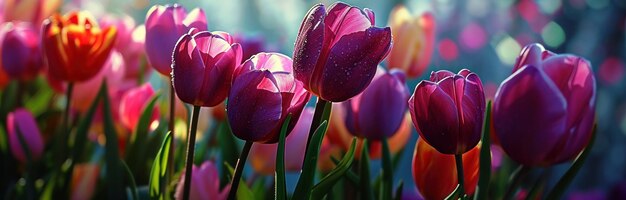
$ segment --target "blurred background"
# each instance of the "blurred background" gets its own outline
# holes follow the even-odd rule
[[[626,56],[626,0],[469,0],[465,1],[445,0],[382,1],[346,0],[345,2],[356,6],[371,8],[376,14],[376,26],[386,26],[390,12],[396,4],[405,4],[414,15],[428,11],[433,13],[437,24],[435,48],[428,70],[419,78],[410,80],[408,86],[412,92],[419,81],[428,77],[430,71],[445,69],[455,72],[465,67],[477,73],[481,78],[485,87],[487,98],[491,99],[502,81],[511,74],[514,62],[522,47],[530,43],[540,43],[553,52],[575,54],[590,60],[597,79],[597,117],[599,128],[596,143],[588,161],[577,176],[569,194],[583,193],[600,195],[610,192],[615,185],[626,180],[626,85],[624,79]],[[205,9],[210,31],[218,30],[260,39],[265,42],[265,49],[292,55],[293,45],[302,19],[309,8],[318,3],[329,5],[335,1],[285,0],[250,0],[206,1],[184,0],[179,1],[117,0],[89,1],[74,0],[63,2],[62,12],[79,9],[89,10],[97,17],[110,13],[131,15],[138,24],[144,23],[147,11],[152,5],[178,3],[190,10],[195,7]],[[414,190],[410,166],[417,133],[413,131],[412,137],[405,149],[403,158],[395,178],[404,178],[406,190]],[[552,185],[557,180],[569,164],[563,164],[550,169]],[[155,87],[164,87],[163,81],[153,81]],[[379,164],[374,162],[372,169],[378,172]],[[152,73],[151,80],[158,79],[158,73]]]

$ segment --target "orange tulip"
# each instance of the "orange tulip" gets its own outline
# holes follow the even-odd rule
[[[456,165],[454,155],[448,155],[440,153],[427,143],[423,139],[419,138],[414,152],[413,161],[413,178],[418,189],[425,199],[443,199],[453,192],[458,183],[456,169]],[[463,155],[464,188],[468,195],[472,195],[476,187],[479,175],[479,159],[480,145],[478,145]]]
[[[435,21],[433,15],[427,12],[419,16],[412,16],[406,7],[401,5],[395,7],[391,12],[388,23],[391,28],[392,35],[394,40],[394,44],[387,59],[388,65],[390,69],[397,68],[404,71],[408,77],[413,78],[420,76],[427,68],[433,53],[435,38]]]
[[[116,30],[113,26],[105,29],[100,29],[98,24],[88,12],[71,12],[63,16],[56,14],[47,19],[43,24],[42,42],[45,55],[49,69],[49,73],[52,78],[59,80],[73,82],[80,82],[85,81],[95,76],[100,70],[107,59],[115,41],[116,35]]]

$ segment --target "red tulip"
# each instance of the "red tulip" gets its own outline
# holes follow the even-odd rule
[[[13,156],[19,161],[23,163],[27,162],[27,155],[24,149],[25,147],[30,154],[32,160],[38,160],[43,155],[44,145],[42,136],[38,128],[37,123],[31,113],[27,109],[19,108],[7,115],[7,128],[9,144]],[[24,145],[23,145],[19,138],[23,139]]]
[[[479,142],[481,134],[485,109],[485,98],[481,81],[479,77],[465,68],[457,74],[444,70],[431,73],[430,81],[422,81],[416,86],[415,91],[409,102],[409,110],[413,119],[413,123],[422,138],[429,144],[442,153],[447,154],[462,154],[472,149]]]
[[[374,27],[374,13],[368,9],[362,10],[339,1],[331,6],[327,13],[323,4],[319,4],[310,9],[302,23],[295,44],[293,57],[295,77],[304,84],[304,88],[322,99],[335,102],[344,101],[362,92],[370,83],[374,77],[378,65],[385,57],[391,46],[391,32],[389,27],[383,28]]]
[[[514,160],[524,165],[533,166],[546,166],[561,163],[575,158],[579,153],[589,142],[595,117],[596,83],[589,61],[577,56],[565,54],[558,55],[546,50],[539,44],[532,44],[525,47],[520,54],[515,65],[514,73],[501,84],[496,95],[493,107],[493,116],[494,128],[503,150]]]
[[[122,86],[125,68],[125,64],[121,54],[113,50],[105,63],[102,70],[101,70],[93,77],[86,81],[75,84],[72,99],[71,107],[81,112],[86,112],[94,101],[98,94],[98,90],[101,86],[104,80],[106,79],[108,88],[108,95],[112,97],[117,95],[123,87]],[[113,101],[112,103],[117,103]]]
[[[80,82],[88,80],[93,77],[99,72],[109,55],[115,41],[116,33],[116,29],[112,27],[101,30],[97,23],[88,12],[71,12],[63,16],[56,14],[47,19],[44,23],[42,37],[44,53],[49,67],[48,71],[51,77],[57,80],[72,82]]]

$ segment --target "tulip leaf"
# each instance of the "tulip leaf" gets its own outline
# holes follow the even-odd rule
[[[350,170],[348,170],[345,175],[346,175],[347,180],[351,182],[352,184],[356,185],[360,183],[360,179],[359,176],[352,171]],[[330,156],[331,160],[335,165],[338,165],[340,161],[336,158],[332,156],[331,157]]]
[[[392,198],[393,178],[393,170],[389,147],[388,143],[387,138],[383,138],[381,141],[382,145],[382,183],[380,188],[381,190],[379,199],[387,200],[391,200]]]
[[[254,194],[251,188],[247,185],[245,181],[240,181],[236,196],[236,199],[247,200],[249,200],[256,199]],[[231,165],[226,162],[225,163],[226,169],[228,170],[230,177],[234,176],[235,170]],[[231,188],[232,190],[232,186],[231,184]]]
[[[172,133],[168,132],[165,137],[161,145],[161,147],[154,160],[150,171],[149,190],[149,194],[151,199],[167,199],[166,190],[167,185],[166,174],[169,169],[168,162],[169,155],[170,151],[170,143],[172,139]]]
[[[359,184],[362,197],[361,199],[371,199],[374,197],[371,189],[370,172],[370,168],[369,164],[370,160],[369,155],[369,140],[365,139],[363,139],[361,151],[361,154],[359,162],[359,168],[360,180]]]
[[[217,135],[222,160],[232,166],[236,165],[237,160],[239,156],[240,146],[235,139],[230,128],[228,120],[219,123]],[[227,183],[228,183],[232,180],[226,176],[230,173],[224,168],[222,168],[220,179],[220,182],[224,184],[222,187]]]
[[[303,168],[294,192],[293,197],[296,197],[306,199],[310,199],[311,194],[311,190],[315,176],[317,166],[317,162],[321,145],[328,126],[328,121],[324,120],[318,127],[314,133],[311,139],[310,144],[307,149],[305,155],[305,159],[303,164]]]
[[[404,199],[402,197],[404,183],[401,179],[400,181],[397,188],[396,187],[395,198],[393,199],[398,200]]]
[[[453,191],[453,192],[448,195],[445,199],[446,200],[456,200],[458,198],[459,194],[460,185],[458,183],[457,185]]]
[[[321,199],[330,191],[337,181],[341,179],[345,173],[349,170],[354,159],[354,155],[356,147],[356,143],[357,139],[353,138],[349,149],[337,166],[328,174],[323,178],[322,178],[320,182],[312,188],[312,199]]]
[[[54,91],[50,87],[46,81],[41,78],[35,80],[37,83],[37,89],[38,87],[37,93],[29,98],[25,99],[25,106],[34,116],[38,116],[47,111],[50,105],[51,99],[54,95]]]
[[[143,177],[145,182],[145,169],[144,164],[147,158],[146,151],[148,150],[147,146],[148,140],[148,134],[153,114],[154,107],[156,102],[160,95],[158,93],[152,97],[149,102],[143,109],[130,140],[128,144],[129,144],[125,159],[129,166],[129,169],[139,177]]]
[[[286,200],[287,196],[285,176],[285,161],[284,163],[285,155],[285,143],[288,126],[291,120],[292,115],[289,114],[283,124],[280,132],[279,141],[277,149],[275,173],[275,188],[276,200]]]
[[[106,142],[105,147],[106,173],[106,182],[107,194],[109,199],[123,199],[125,192],[122,182],[123,179],[120,179],[122,167],[120,162],[119,153],[119,149],[117,134],[114,125],[113,117],[111,113],[112,107],[111,109],[110,101],[107,93],[102,97],[103,102],[104,122],[104,129]],[[108,91],[106,80],[103,84],[103,90]]]
[[[585,162],[593,147],[597,132],[597,124],[595,124],[592,131],[592,135],[590,140],[587,146],[579,155],[575,160],[571,166],[566,172],[559,180],[555,186],[548,194],[546,199],[560,199],[563,194],[567,188],[569,186],[580,169]]]
[[[479,182],[475,192],[475,200],[485,200],[488,198],[489,184],[491,177],[491,154],[490,147],[491,143],[490,139],[491,115],[492,103],[490,100],[487,105],[482,131],[482,138],[480,154],[480,169]],[[468,193],[472,193],[469,190]]]
[[[120,160],[121,165],[122,165],[127,176],[130,182],[130,196],[131,196],[133,200],[135,200],[139,199],[138,197],[138,193],[136,184],[133,173],[131,171],[127,164],[122,160]],[[128,199],[130,199],[129,197]]]

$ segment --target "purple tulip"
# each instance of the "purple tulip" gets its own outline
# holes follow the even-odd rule
[[[430,81],[421,81],[416,87],[413,95],[409,101],[409,108],[414,124],[422,138],[439,152],[445,154],[462,154],[470,150],[479,142],[484,118],[485,106],[485,98],[481,80],[476,74],[464,68],[457,74],[444,70],[431,73]]]
[[[32,24],[25,22],[10,22],[2,25],[3,26],[0,34],[1,42],[0,40],[1,61],[0,66],[2,66],[5,72],[12,78],[23,80],[29,80],[35,77],[43,67],[43,61],[39,41],[38,30]]]
[[[42,156],[44,148],[43,140],[34,117],[32,115],[27,109],[19,108],[7,115],[7,127],[9,143],[12,155],[18,160],[24,164],[27,160],[27,155],[21,142],[20,137],[22,138],[26,148],[30,154],[32,160],[38,160]]]
[[[292,130],[297,122],[304,107],[311,95],[303,88],[302,83],[296,80],[293,75],[292,60],[288,57],[282,54],[276,53],[259,53],[243,63],[235,74],[235,76],[229,96],[227,107],[227,115],[234,135],[243,140],[264,143],[275,143],[278,142],[279,132],[286,117],[291,114],[292,118],[288,126],[287,135]]]
[[[192,10],[191,12],[187,13],[185,8],[178,4],[164,6],[158,5],[153,6],[148,12],[145,23],[146,29],[145,44],[146,52],[150,65],[163,75],[169,76],[171,71],[172,57],[172,52],[179,38],[188,32],[192,27],[201,31],[207,31],[207,25],[206,18],[203,10],[198,8]]]
[[[210,107],[215,106],[224,101],[228,94],[230,88],[234,70],[241,62],[242,51],[238,43],[231,44],[232,40],[227,33],[221,32],[214,32],[212,33],[207,31],[199,32],[195,29],[191,29],[188,33],[181,37],[176,44],[173,54],[172,75],[172,80],[177,95],[183,102],[198,106]]]
[[[318,4],[309,10],[301,25],[295,44],[293,57],[295,77],[304,84],[304,88],[322,99],[334,102],[344,101],[362,92],[371,82],[376,72],[377,66],[386,56],[391,46],[391,31],[389,27],[382,28],[374,27],[374,13],[368,9],[362,9],[339,2],[332,5],[327,13],[323,4]]]
[[[405,84],[405,74],[397,70],[386,72],[381,67],[379,71],[374,78],[371,84],[360,94],[349,100],[342,103],[346,110],[346,126],[350,133],[357,136],[375,140],[379,140],[393,136],[397,131],[403,121],[407,107],[407,101],[409,97],[409,91]]]
[[[595,114],[596,84],[592,70],[588,61],[580,57],[572,55],[558,55],[545,50],[540,44],[532,44],[525,47],[518,58],[514,68],[514,73],[501,84],[495,97],[493,112],[495,131],[503,149],[512,159],[524,165],[533,166],[547,166],[573,159],[589,142]]]

